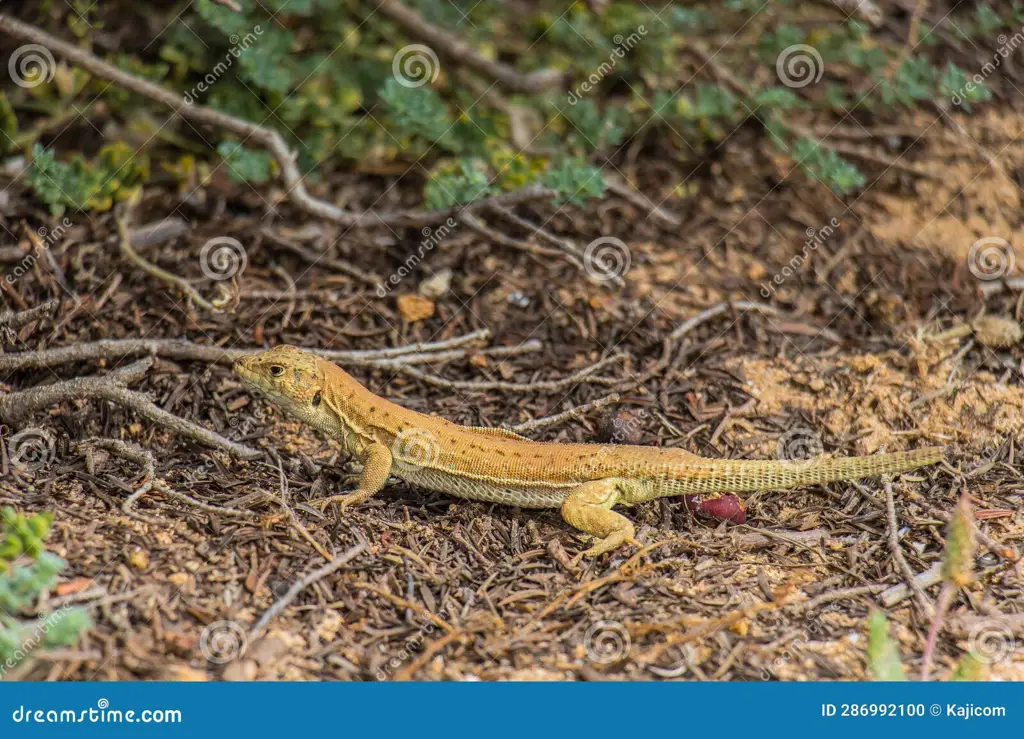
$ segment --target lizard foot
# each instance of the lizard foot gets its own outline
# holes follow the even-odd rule
[[[366,500],[369,496],[364,495],[359,491],[347,494],[330,496],[328,497],[309,501],[309,505],[313,506],[323,511],[332,503],[336,503],[339,516],[344,514],[345,510],[350,506],[358,504]]]

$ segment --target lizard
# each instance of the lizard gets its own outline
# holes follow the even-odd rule
[[[636,542],[634,524],[612,508],[617,505],[632,506],[662,497],[692,494],[781,490],[913,470],[942,460],[941,446],[855,457],[816,457],[809,460],[724,460],[701,457],[680,449],[627,445],[538,442],[503,429],[459,425],[440,417],[409,410],[373,393],[338,366],[310,352],[282,344],[270,350],[240,358],[232,365],[235,373],[291,415],[337,440],[362,466],[355,491],[312,501],[322,508],[334,502],[341,513],[379,493],[391,475],[422,488],[464,498],[530,508],[559,508],[564,522],[594,538],[594,544],[579,556],[596,556]]]

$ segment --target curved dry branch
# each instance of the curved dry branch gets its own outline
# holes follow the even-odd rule
[[[106,339],[97,341],[29,352],[0,354],[0,372],[7,373],[23,370],[48,368],[78,362],[111,361],[127,357],[145,355],[177,360],[192,360],[229,365],[239,358],[259,353],[263,348],[241,349],[204,345],[176,339]],[[424,342],[398,347],[375,350],[330,350],[310,348],[306,350],[329,360],[353,366],[368,366],[391,367],[401,364],[425,363],[465,356],[466,350],[460,350],[456,355],[449,351],[488,338],[488,329],[480,329],[464,335],[436,342]],[[525,342],[523,351],[533,351],[540,345],[533,342]],[[483,353],[499,353],[505,348],[479,349]]]
[[[36,320],[47,317],[56,309],[59,304],[59,300],[52,299],[46,302],[27,310],[21,311],[5,311],[0,314],[0,327],[12,330],[17,330]]]
[[[245,445],[230,440],[204,427],[176,416],[155,405],[144,394],[126,389],[126,384],[142,377],[152,364],[152,358],[146,358],[102,377],[86,377],[67,380],[4,395],[0,399],[0,420],[13,425],[19,424],[33,412],[72,400],[106,400],[126,407],[138,414],[181,435],[209,446],[222,449],[243,459],[250,459],[260,456],[261,452]]]
[[[598,370],[627,358],[628,354],[623,353],[607,357],[564,378],[526,383],[517,383],[497,380],[469,381],[448,380],[422,371],[410,366],[402,366],[397,368],[403,373],[432,385],[449,389],[462,390],[476,390],[480,391],[495,390],[513,392],[535,392],[539,391],[556,392],[585,381],[594,384],[610,384],[605,379],[592,377]],[[612,384],[619,380],[611,380]]]
[[[130,91],[165,105],[187,120],[229,131],[245,140],[252,139],[265,147],[279,164],[289,199],[303,211],[350,228],[359,225],[382,225],[392,227],[424,227],[458,217],[461,212],[494,203],[509,206],[532,201],[554,198],[558,193],[548,188],[531,185],[516,191],[481,199],[469,204],[433,211],[352,212],[310,195],[296,164],[296,158],[283,137],[275,130],[215,110],[195,103],[190,104],[182,97],[146,80],[123,71],[85,51],[38,28],[5,15],[0,15],[0,30],[15,38],[36,43],[96,76],[117,84]]]
[[[378,0],[376,11],[394,21],[408,33],[425,41],[449,58],[475,71],[490,77],[510,91],[526,93],[538,93],[564,85],[566,78],[566,73],[551,69],[540,70],[524,74],[507,65],[492,60],[483,55],[474,47],[448,31],[430,23],[416,10],[408,7],[397,0]]]

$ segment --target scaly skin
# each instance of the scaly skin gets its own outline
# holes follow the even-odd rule
[[[405,409],[370,392],[336,365],[295,347],[283,346],[237,361],[233,367],[237,374],[287,411],[339,441],[363,466],[357,489],[350,494],[323,499],[322,504],[337,502],[341,511],[378,493],[391,474],[421,487],[460,497],[532,508],[560,508],[564,521],[598,540],[584,555],[595,556],[634,541],[634,528],[628,519],[611,510],[616,504],[630,505],[683,494],[779,490],[911,470],[941,461],[940,447],[862,457],[789,461],[709,460],[681,450],[622,445],[538,443],[504,430],[460,426],[446,420]]]

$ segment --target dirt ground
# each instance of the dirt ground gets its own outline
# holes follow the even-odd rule
[[[620,402],[527,434],[538,439],[656,444],[721,458],[775,458],[791,444],[842,456],[944,444],[947,464],[896,478],[893,487],[900,551],[915,574],[941,562],[946,516],[966,487],[984,536],[976,553],[977,581],[956,598],[939,638],[935,674],[945,680],[964,653],[974,653],[991,679],[1024,679],[1022,615],[1022,432],[1024,346],[997,348],[989,335],[931,338],[980,314],[1022,319],[1022,286],[978,278],[970,268],[972,243],[998,236],[1024,255],[1021,200],[1024,117],[1008,110],[939,124],[924,115],[878,141],[851,122],[832,133],[897,160],[860,198],[845,204],[768,153],[757,131],[744,132],[690,173],[651,157],[625,172],[655,204],[686,187],[695,194],[670,204],[682,227],[662,222],[615,194],[587,208],[523,207],[520,214],[579,244],[613,234],[630,249],[624,288],[589,283],[566,263],[495,245],[471,230],[457,228],[384,299],[323,261],[312,264],[268,236],[267,231],[381,276],[395,271],[423,237],[418,233],[341,233],[306,220],[270,195],[179,203],[178,213],[194,224],[188,235],[144,254],[214,294],[199,265],[199,249],[209,238],[228,235],[244,243],[248,259],[234,313],[215,315],[188,307],[182,296],[118,260],[112,217],[72,225],[51,253],[83,302],[77,308],[42,262],[14,286],[26,306],[61,298],[56,320],[28,325],[5,350],[18,352],[107,338],[164,337],[234,348],[285,343],[339,349],[368,349],[449,338],[484,327],[492,333],[478,348],[539,342],[537,349],[506,355],[477,352],[419,367],[449,380],[554,381],[613,354],[624,354],[595,375],[556,389],[478,390],[433,384],[398,370],[351,368],[370,388],[412,408],[472,425],[514,425],[589,403],[617,389]],[[344,487],[345,458],[333,444],[248,393],[224,365],[159,358],[138,388],[163,409],[265,450],[264,458],[244,462],[183,439],[107,402],[68,403],[31,419],[55,437],[52,459],[35,471],[9,469],[4,445],[0,504],[56,514],[51,546],[69,565],[50,606],[73,602],[89,608],[96,625],[75,650],[36,655],[16,672],[22,679],[513,680],[854,680],[866,678],[867,616],[883,606],[909,675],[919,671],[930,616],[891,553],[884,481],[749,495],[743,526],[693,516],[674,500],[631,509],[642,545],[571,569],[569,559],[586,545],[553,511],[528,511],[423,493],[398,482],[344,517],[322,516],[302,502]],[[102,451],[88,459],[71,444],[90,437],[119,437],[155,451],[158,476],[186,499],[152,491],[122,510],[141,480],[138,466]],[[345,566],[304,590],[259,634],[249,634],[257,619],[301,577],[353,546],[362,535],[370,547]],[[454,276],[431,318],[409,322],[394,301],[448,267]],[[2,379],[0,392],[108,370],[128,360],[18,371]],[[672,331],[710,307],[733,300],[772,304],[774,312],[739,306],[701,321],[668,343]],[[168,215],[167,192],[149,191],[140,209],[154,222]],[[8,212],[33,212],[29,194],[11,201]]]

